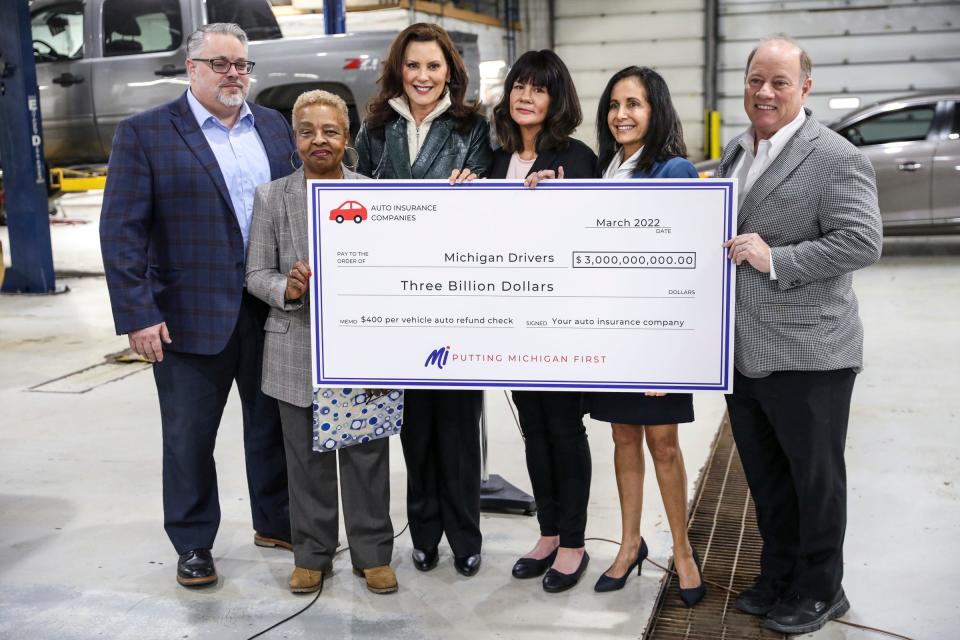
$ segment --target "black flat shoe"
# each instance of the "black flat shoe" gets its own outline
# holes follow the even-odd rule
[[[753,585],[739,594],[733,605],[740,611],[751,615],[764,616],[775,607],[781,595],[783,590],[778,582],[762,575],[757,577]]]
[[[680,598],[689,609],[699,603],[706,596],[706,591],[700,559],[696,549],[693,549],[693,557],[699,573],[701,582],[699,586],[685,589],[679,588]],[[679,575],[677,578],[679,587]]]
[[[842,588],[829,601],[819,600],[794,594],[787,598],[783,598],[768,613],[763,625],[767,628],[783,634],[806,634],[814,632],[821,628],[829,621],[839,617],[846,613],[850,606]]]
[[[438,562],[438,549],[422,550],[414,548],[412,554],[413,565],[420,571],[428,571],[434,568]]]
[[[553,563],[556,557],[557,552],[556,548],[551,554],[542,559],[536,559],[527,557],[523,557],[517,560],[513,566],[512,571],[513,577],[520,579],[528,579],[542,576]]]
[[[556,570],[551,567],[544,576],[542,582],[543,590],[549,593],[558,593],[569,589],[576,585],[584,572],[589,562],[589,557],[588,552],[584,551],[580,564],[575,572],[571,574],[562,573]]]
[[[457,572],[466,577],[471,577],[477,573],[481,564],[481,555],[480,553],[468,556],[455,556],[454,561],[454,565]]]
[[[180,555],[177,567],[177,582],[186,587],[197,587],[206,586],[217,582],[218,578],[210,549],[194,549]]]
[[[608,592],[622,589],[635,566],[637,569],[637,575],[641,574],[642,563],[648,555],[648,548],[642,537],[641,542],[638,552],[638,555],[634,562],[630,565],[624,575],[619,578],[609,577],[606,573],[602,574],[595,584],[594,589],[597,592]]]

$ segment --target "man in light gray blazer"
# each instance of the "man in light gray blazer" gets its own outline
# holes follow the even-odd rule
[[[810,58],[795,41],[783,35],[766,39],[749,55],[745,77],[744,107],[752,126],[725,148],[716,176],[739,179],[738,234],[725,244],[737,269],[737,290],[734,391],[726,397],[733,432],[755,504],[763,545],[760,577],[734,603],[741,611],[766,617],[765,626],[783,633],[810,633],[850,608],[841,585],[843,569],[842,549],[846,522],[845,438],[855,374],[862,369],[863,330],[852,285],[852,272],[875,262],[880,256],[882,236],[873,167],[863,154],[836,133],[817,122],[803,105],[812,85]]]

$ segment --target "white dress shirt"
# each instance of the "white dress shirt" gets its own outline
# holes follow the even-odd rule
[[[255,126],[255,118],[246,101],[242,104],[239,116],[232,128],[228,128],[204,107],[188,88],[187,101],[216,159],[228,191],[241,232],[244,245],[244,256],[249,245],[249,235],[254,197],[257,186],[272,181],[269,159]]]
[[[619,148],[604,173],[603,179],[631,179],[638,162],[641,154],[643,150],[643,145],[625,161],[623,159],[623,147]]]
[[[805,110],[801,107],[797,116],[788,124],[779,130],[768,139],[761,140],[756,143],[757,150],[754,156],[754,150],[755,136],[753,127],[748,128],[740,140],[740,145],[743,150],[730,177],[737,178],[739,183],[738,208],[742,204],[745,197],[757,180],[766,170],[778,156],[787,143],[805,122],[806,116]],[[771,252],[770,263],[770,280],[777,280]]]

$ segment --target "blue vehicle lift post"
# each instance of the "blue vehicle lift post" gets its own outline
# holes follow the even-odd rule
[[[10,243],[11,265],[4,276],[2,291],[6,293],[56,293],[50,233],[47,190],[47,171],[44,159],[38,87],[33,53],[29,9],[26,0],[0,1],[0,123],[0,161],[2,165]]]
[[[346,32],[346,19],[345,0],[324,0],[323,4],[324,26],[326,35],[341,34]]]

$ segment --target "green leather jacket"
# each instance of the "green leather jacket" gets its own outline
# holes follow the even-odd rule
[[[374,179],[447,179],[454,168],[460,169],[468,168],[480,177],[486,176],[492,161],[488,122],[475,114],[473,126],[463,132],[457,130],[455,120],[448,114],[443,114],[433,122],[414,163],[410,165],[407,138],[407,121],[399,115],[387,123],[382,130],[372,133],[368,132],[366,122],[362,125],[356,140],[356,147],[359,157],[356,172]]]

